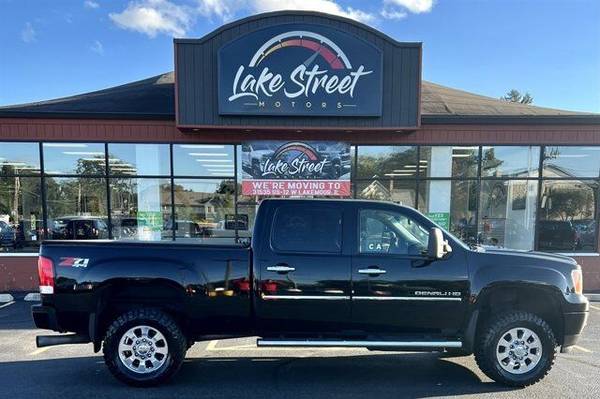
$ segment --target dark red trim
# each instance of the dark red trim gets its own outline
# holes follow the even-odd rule
[[[600,145],[600,125],[453,125],[423,125],[419,128],[400,132],[374,129],[323,129],[313,128],[300,131],[271,127],[247,126],[242,129],[230,129],[221,127],[217,129],[181,130],[176,127],[174,121],[100,120],[80,119],[43,119],[5,118],[0,120],[0,140],[29,141],[45,140],[50,141],[103,141],[126,142],[186,142],[231,143],[253,140],[326,140],[346,141],[355,144],[405,145],[416,144],[444,145],[461,144],[477,145],[500,144],[540,145],[545,144]]]

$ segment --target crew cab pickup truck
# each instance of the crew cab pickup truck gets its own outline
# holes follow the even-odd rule
[[[171,242],[67,241],[43,242],[39,259],[41,304],[32,307],[33,317],[37,327],[70,334],[37,336],[37,347],[71,343],[92,343],[95,352],[102,350],[107,367],[118,379],[132,385],[145,386],[163,382],[179,369],[190,346],[196,341],[258,335],[258,347],[361,347],[373,350],[424,351],[444,352],[449,356],[474,354],[480,369],[492,379],[512,386],[525,386],[541,380],[551,368],[559,348],[563,351],[574,345],[586,323],[589,303],[582,293],[582,268],[572,258],[545,253],[472,249],[414,209],[389,203],[351,200],[295,200],[269,199],[262,202],[257,213],[251,245],[212,246]]]

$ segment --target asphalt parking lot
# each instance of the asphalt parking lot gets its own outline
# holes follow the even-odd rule
[[[0,397],[13,399],[36,398],[233,398],[336,398],[421,398],[444,397],[555,398],[559,397],[600,398],[600,302],[593,303],[589,322],[582,339],[572,353],[559,355],[553,370],[541,383],[525,389],[510,389],[491,381],[479,371],[472,356],[446,359],[438,354],[371,352],[361,349],[299,349],[293,348],[259,349],[254,347],[254,339],[223,340],[197,343],[189,352],[181,371],[170,383],[160,387],[147,389],[130,388],[116,381],[107,371],[99,354],[94,354],[90,345],[76,345],[36,349],[34,336],[40,332],[34,329],[29,313],[30,303],[18,298],[14,303],[0,308]]]

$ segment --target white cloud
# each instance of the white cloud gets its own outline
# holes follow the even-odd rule
[[[178,5],[166,0],[143,0],[130,2],[125,10],[119,13],[110,13],[109,17],[118,27],[143,33],[153,38],[160,33],[168,34],[174,36],[184,36],[191,25],[193,21],[193,10],[186,6],[182,5]]]
[[[26,43],[30,43],[36,41],[36,32],[31,23],[27,21],[24,27],[21,32],[21,39]]]
[[[237,11],[248,8],[249,1],[245,0],[198,0],[198,10],[201,15],[208,17],[215,16],[224,21],[233,19]]]
[[[348,6],[344,7],[333,0],[198,0],[200,13],[207,17],[215,16],[224,20],[232,19],[236,15],[241,12],[257,13],[281,10],[296,10],[317,11],[336,15],[349,18],[363,22],[370,22],[374,20],[375,16],[368,12]]]
[[[96,9],[99,8],[100,4],[96,2],[91,0],[87,0],[85,1],[84,2],[84,7],[92,9]]]
[[[103,55],[104,53],[104,49],[103,45],[99,40],[95,40],[91,46],[90,45],[90,50],[100,55]]]
[[[385,7],[380,11],[380,15],[385,19],[395,20],[399,20],[403,19],[407,16],[407,12],[387,7]]]
[[[434,5],[434,0],[384,0],[384,3],[388,4],[392,4],[406,9],[410,12],[415,14],[422,13],[430,12]]]

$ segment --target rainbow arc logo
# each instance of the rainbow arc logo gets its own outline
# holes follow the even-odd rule
[[[289,31],[276,36],[264,43],[257,51],[252,58],[249,64],[250,67],[256,67],[265,59],[279,50],[291,47],[302,47],[315,52],[303,63],[307,66],[311,64],[317,56],[321,56],[329,65],[333,69],[352,69],[352,66],[348,58],[340,48],[334,42],[322,35],[308,31]]]

